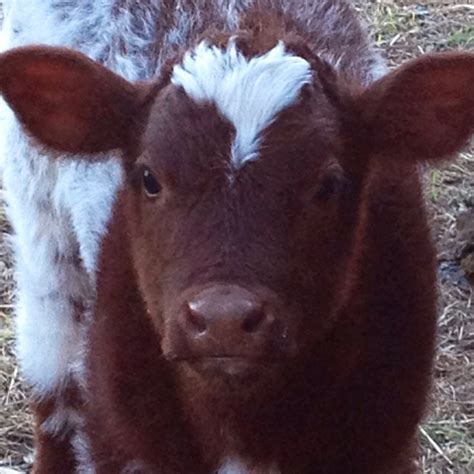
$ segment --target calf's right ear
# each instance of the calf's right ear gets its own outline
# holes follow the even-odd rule
[[[74,153],[96,153],[118,148],[126,148],[137,131],[138,122],[142,119],[143,91],[139,86],[135,86],[94,61],[79,53],[67,49],[43,46],[30,46],[11,50],[0,55],[0,92],[30,134],[41,143],[59,151]]]

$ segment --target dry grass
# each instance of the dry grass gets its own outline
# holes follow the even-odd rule
[[[422,447],[421,467],[423,472],[429,474],[466,474],[474,472],[474,324],[473,291],[464,274],[469,273],[474,277],[474,143],[456,162],[438,170],[426,172],[426,194],[431,213],[440,266],[440,312],[438,353],[435,372],[435,382],[430,413],[420,432]],[[450,49],[474,49],[474,5],[471,0],[464,2],[420,2],[383,0],[371,2],[359,0],[363,13],[371,24],[378,46],[385,50],[391,67],[422,53]],[[14,466],[27,470],[31,461],[31,421],[26,406],[26,395],[14,360],[12,347],[13,335],[10,322],[13,288],[10,255],[3,240],[0,246],[0,385],[0,466]],[[0,208],[0,233],[10,232]]]
[[[1,283],[0,290],[0,466],[14,466],[26,469],[31,463],[31,447],[32,443],[31,422],[26,405],[27,395],[18,373],[18,369],[13,354],[13,344],[14,336],[11,325],[10,316],[12,311],[13,295],[14,290],[12,278],[12,267],[9,250],[5,236],[11,232],[4,215],[3,207],[0,207],[0,233],[1,237],[0,254],[0,279]]]

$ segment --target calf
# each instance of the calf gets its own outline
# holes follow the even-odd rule
[[[75,427],[65,441],[75,449],[67,465],[56,443],[65,442],[54,436],[36,462],[36,472],[87,472],[313,474],[414,472],[415,435],[429,388],[435,329],[434,262],[416,168],[419,161],[437,161],[458,150],[471,135],[474,123],[474,55],[459,53],[433,55],[414,61],[374,82],[376,59],[350,7],[334,0],[313,5],[309,2],[229,2],[226,10],[200,2],[172,5],[165,18],[179,18],[188,26],[183,50],[164,47],[163,37],[146,53],[161,64],[155,81],[131,83],[77,52],[43,45],[15,49],[0,56],[0,91],[32,138],[61,163],[102,163],[109,152],[117,149],[126,174],[102,243],[97,276],[97,299],[91,320],[80,319],[87,330],[83,347],[71,356],[80,390],[63,386],[58,399],[67,407],[60,416]],[[53,412],[41,425],[47,432],[58,421]],[[203,32],[210,21],[216,26],[213,32]]]
[[[14,229],[13,246],[16,268],[17,295],[16,314],[17,353],[24,377],[32,387],[35,403],[38,466],[49,458],[57,471],[66,472],[74,457],[68,456],[70,439],[78,420],[73,407],[77,398],[75,380],[83,345],[83,324],[94,303],[98,247],[110,216],[112,202],[122,179],[122,169],[115,150],[102,153],[100,160],[56,161],[48,150],[25,137],[13,113],[0,98],[0,119],[1,123],[0,158],[8,215]],[[254,4],[251,0],[218,0],[211,5],[203,0],[163,2],[159,0],[103,0],[99,1],[5,0],[3,4],[4,19],[0,39],[0,50],[36,43],[68,46],[79,50],[131,81],[141,80],[160,75],[166,61],[179,51],[191,46],[211,23],[220,31],[237,29],[241,14]],[[312,4],[278,2],[274,4],[275,10],[288,11],[288,17],[305,23],[312,39],[324,56],[347,75],[354,75],[357,82],[368,83],[383,72],[383,63],[373,51],[351,8],[344,3],[323,1]],[[64,464],[59,469],[56,464],[58,451]]]

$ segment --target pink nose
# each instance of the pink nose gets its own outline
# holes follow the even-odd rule
[[[256,355],[262,349],[262,345],[269,339],[273,326],[273,317],[267,303],[259,296],[237,285],[217,285],[201,291],[192,298],[187,301],[183,313],[183,327],[189,348],[205,355],[236,356]]]

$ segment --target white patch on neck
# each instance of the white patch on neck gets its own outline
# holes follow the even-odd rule
[[[282,42],[263,55],[247,59],[237,47],[232,38],[225,49],[210,45],[204,40],[196,48],[185,55],[182,64],[174,67],[171,82],[178,87],[182,87],[189,96],[198,103],[214,103],[222,115],[232,123],[236,130],[236,136],[232,148],[231,162],[236,169],[257,158],[261,132],[265,130],[275,119],[278,113],[296,102],[303,86],[311,82],[312,77],[310,64],[302,58],[285,51],[285,47]]]
[[[255,471],[249,465],[239,458],[232,457],[230,458],[226,458],[218,470],[216,474],[250,474]],[[276,465],[272,465],[266,469],[259,469],[258,472],[268,474],[279,474],[280,472]]]
[[[238,459],[232,458],[228,458],[230,459],[226,459],[216,474],[248,474],[248,470],[246,466]]]

